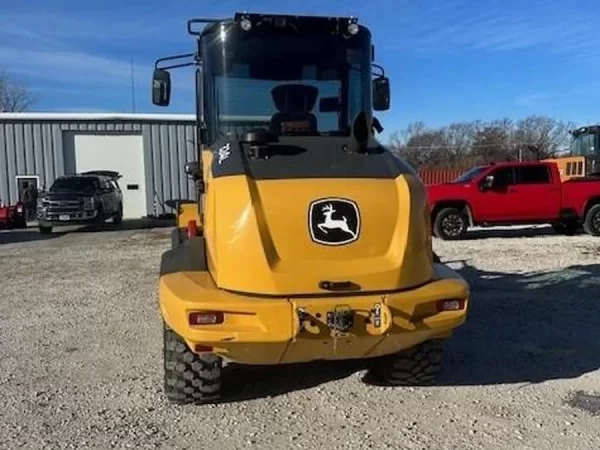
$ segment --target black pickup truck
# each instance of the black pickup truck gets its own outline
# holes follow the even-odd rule
[[[123,213],[123,201],[122,192],[117,182],[120,177],[118,173],[110,171],[90,171],[79,174],[62,176],[56,179],[48,191],[44,193],[38,198],[37,213],[38,226],[41,233],[51,233],[53,226],[91,224],[102,224],[108,219],[112,218],[114,224],[118,224],[122,221]]]

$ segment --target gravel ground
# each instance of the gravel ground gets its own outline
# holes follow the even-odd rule
[[[65,448],[190,448],[282,448],[515,449],[600,449],[600,409],[597,395],[600,391],[600,239],[585,236],[561,237],[542,229],[476,231],[469,240],[458,242],[433,241],[437,252],[472,283],[473,301],[470,317],[448,344],[443,375],[436,386],[424,388],[381,388],[363,383],[364,370],[354,363],[308,365],[262,369],[239,369],[230,402],[207,406],[171,406],[162,397],[161,323],[157,307],[156,283],[160,253],[169,246],[168,228],[97,232],[76,231],[65,235],[40,236],[35,230],[0,233],[0,398],[0,448],[60,449]]]

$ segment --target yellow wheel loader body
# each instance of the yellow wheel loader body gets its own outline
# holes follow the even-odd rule
[[[369,31],[351,19],[237,14],[233,21],[190,20],[211,23],[199,36],[195,62],[203,68],[197,72],[197,90],[203,115],[199,122],[199,164],[186,164],[186,171],[195,181],[197,203],[181,203],[177,211],[177,227],[171,248],[162,255],[159,282],[159,304],[164,326],[165,390],[170,401],[208,401],[220,396],[222,363],[270,365],[326,360],[364,359],[370,362],[373,373],[392,384],[417,384],[431,382],[441,363],[441,343],[466,320],[470,295],[468,283],[448,267],[434,260],[429,209],[425,187],[413,169],[373,138],[373,130],[381,127],[371,111],[389,108],[388,80],[382,75],[371,81],[372,50]],[[158,105],[168,104],[171,80],[164,69],[154,71],[153,98]],[[224,121],[249,121],[232,131],[223,125]],[[241,110],[252,114],[234,115]]]

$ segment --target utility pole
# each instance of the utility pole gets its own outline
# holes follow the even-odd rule
[[[134,67],[133,57],[130,61],[131,67],[131,102],[132,113],[136,112],[135,88]]]

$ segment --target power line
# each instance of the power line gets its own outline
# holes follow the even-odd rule
[[[414,145],[394,144],[390,144],[390,146],[400,149],[464,149],[466,150],[474,148],[487,148],[494,147],[492,148],[505,147],[530,147],[528,146],[536,147],[536,143],[524,142],[518,142],[516,143],[501,143],[479,144],[457,145]]]

